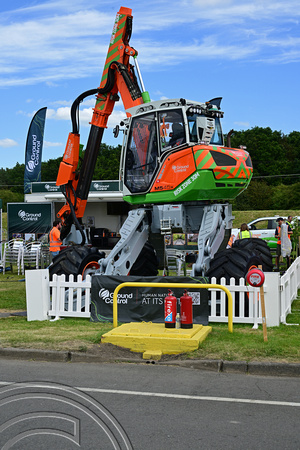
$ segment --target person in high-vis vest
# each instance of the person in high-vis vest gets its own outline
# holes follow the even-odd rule
[[[240,230],[236,238],[237,239],[239,239],[252,238],[252,234],[249,229],[247,224],[246,223],[242,223],[244,224],[241,224]]]
[[[276,266],[275,270],[279,271],[279,265],[280,257],[282,253],[281,244],[282,244],[281,239],[281,230],[282,226],[284,223],[284,219],[280,216],[276,221],[278,224],[275,231],[275,238],[277,238],[276,260]],[[289,240],[293,232],[292,231],[291,227],[287,223],[287,232]],[[288,254],[287,259],[287,267],[289,267],[290,263],[290,258]]]
[[[49,235],[49,241],[50,245],[49,249],[53,259],[59,253],[62,242],[60,239],[60,235],[61,223],[62,222],[56,221],[53,222],[53,227],[50,232]]]
[[[287,221],[286,219],[286,223],[289,227],[290,225],[291,231],[293,228],[292,220],[293,218],[292,216],[288,216]]]

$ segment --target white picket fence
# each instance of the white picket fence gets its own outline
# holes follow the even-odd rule
[[[91,282],[91,278],[88,274],[83,281],[81,275],[77,276],[77,281],[74,281],[74,276],[71,274],[67,282],[65,275],[54,275],[53,280],[49,282],[50,292],[50,306],[48,312],[48,316],[54,316],[53,320],[57,320],[61,317],[73,317],[90,318],[90,304]]]
[[[246,285],[243,278],[239,279],[237,284],[235,279],[231,278],[229,286],[226,282],[225,278],[221,278],[220,283],[214,278],[212,278],[210,283],[226,286],[232,294],[233,304],[233,323],[250,323],[256,326],[260,323],[262,323],[262,319],[260,301],[260,289]],[[210,297],[210,311],[209,322],[228,322],[228,312],[227,308],[228,302],[226,293],[222,290],[210,289],[211,294]]]
[[[291,311],[291,307],[293,300],[297,298],[298,292],[300,285],[300,257],[298,257],[289,268],[281,278],[280,283],[280,322],[285,324],[286,317]]]
[[[53,277],[53,281],[47,281],[45,275],[46,269],[27,272],[31,282],[26,283],[27,309],[27,316],[30,309],[30,298],[37,298],[31,308],[33,320],[41,320],[46,320],[42,312],[40,319],[36,315],[37,306],[43,311],[47,310],[47,318],[54,317],[54,321],[61,317],[90,317],[91,287],[91,277],[87,276],[83,281],[80,275],[76,282],[72,275],[67,282],[64,275]],[[298,257],[283,276],[275,272],[265,274],[264,292],[267,322],[267,326],[277,326],[281,323],[285,323],[287,314],[291,312],[292,301],[297,297],[300,286],[300,257]],[[227,287],[233,296],[233,323],[249,323],[256,327],[262,322],[260,296],[260,289],[245,285],[245,280],[241,278],[237,285],[232,278],[228,286],[223,278],[220,284]],[[227,299],[224,290],[210,289],[210,309],[209,322],[228,322]],[[39,283],[39,278],[34,282],[34,276],[38,276],[41,272],[41,292],[47,292],[42,300],[44,308],[40,307],[41,303],[40,293],[37,297],[37,287]],[[215,279],[210,280],[214,283]]]

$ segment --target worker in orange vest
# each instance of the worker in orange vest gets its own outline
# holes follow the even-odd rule
[[[60,239],[60,236],[61,222],[57,221],[57,220],[53,222],[53,227],[50,232],[49,235],[50,248],[49,249],[53,259],[59,253],[62,242]]]

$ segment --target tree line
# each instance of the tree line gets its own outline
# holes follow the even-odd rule
[[[247,190],[235,199],[233,203],[234,210],[296,209],[300,208],[300,132],[294,131],[287,135],[279,131],[272,131],[270,127],[265,128],[255,127],[251,129],[243,131],[234,131],[231,136],[231,147],[236,148],[242,145],[246,147],[251,157],[253,165],[253,177]]]
[[[232,148],[239,148],[239,146],[245,146],[251,157],[254,171],[252,180],[247,190],[237,197],[233,203],[233,209],[238,210],[290,209],[300,209],[300,132],[294,131],[287,135],[279,131],[273,131],[269,128],[255,127],[244,131],[233,131],[230,138]],[[5,210],[7,202],[22,202],[24,198],[24,164],[17,163],[15,167],[8,169],[0,169],[0,198],[2,198]],[[93,176],[94,180],[110,180],[118,179],[119,173],[119,165],[121,150],[121,146],[112,146],[101,144]],[[58,170],[62,157],[55,159],[51,159],[42,163],[41,176],[42,181],[56,181]],[[228,138],[225,134],[225,143]],[[83,151],[81,159],[85,156]]]
[[[0,197],[3,202],[3,211],[6,211],[6,204],[12,202],[24,202],[24,176],[25,164],[18,163],[12,168],[0,169]],[[96,163],[93,178],[95,180],[115,180],[119,178],[119,164],[121,152],[121,146],[119,145],[115,147],[104,144],[101,144],[99,154]],[[52,181],[56,181],[60,163],[62,161],[62,157],[51,159],[41,164],[41,182]],[[80,154],[79,171],[84,157],[84,151]]]

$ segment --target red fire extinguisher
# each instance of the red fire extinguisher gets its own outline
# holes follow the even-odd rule
[[[168,292],[168,296],[164,298],[164,315],[165,327],[168,328],[175,328],[176,321],[177,303],[177,299],[173,294],[173,293],[169,288]]]
[[[188,294],[186,289],[183,296],[180,299],[180,312],[181,328],[193,328],[193,314],[192,301],[192,297]]]

